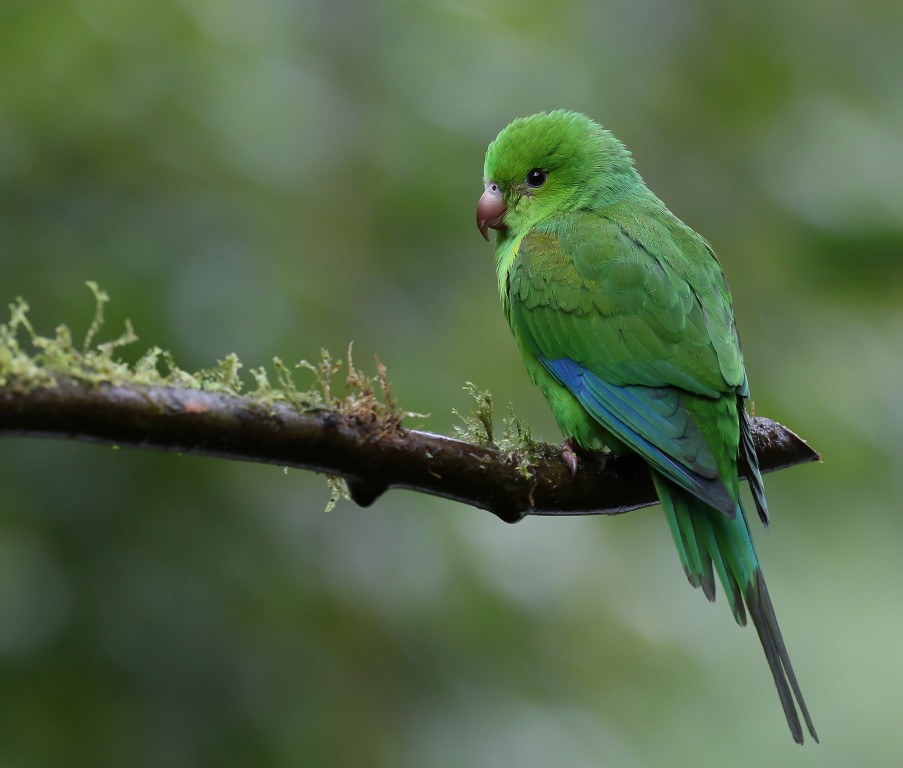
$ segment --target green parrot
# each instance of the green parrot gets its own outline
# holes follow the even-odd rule
[[[541,388],[566,439],[565,457],[576,472],[576,451],[607,447],[615,453],[635,452],[648,464],[683,567],[691,584],[714,601],[716,573],[738,624],[745,625],[748,611],[758,632],[794,741],[804,742],[798,709],[813,739],[818,739],[789,658],[753,544],[740,496],[738,466],[745,469],[759,517],[767,525],[768,513],[745,403],[749,392],[728,286],[718,261],[708,242],[682,222],[646,187],[623,143],[583,114],[559,110],[515,120],[488,146],[484,168],[484,191],[477,208],[477,226],[488,241],[488,228],[498,231],[495,248],[498,285],[502,305],[532,381]]]

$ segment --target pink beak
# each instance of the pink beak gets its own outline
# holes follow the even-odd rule
[[[485,190],[478,203],[476,214],[478,228],[485,239],[489,241],[488,228],[503,230],[507,228],[502,220],[507,210],[501,191],[497,183],[490,182],[485,185]]]

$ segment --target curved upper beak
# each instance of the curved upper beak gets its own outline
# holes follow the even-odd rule
[[[488,241],[488,228],[502,230],[507,228],[502,220],[507,208],[498,185],[494,183],[486,183],[484,192],[479,201],[476,212],[477,226],[484,238]]]

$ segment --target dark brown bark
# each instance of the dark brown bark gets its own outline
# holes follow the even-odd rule
[[[282,465],[343,476],[356,503],[368,506],[389,488],[400,487],[448,498],[489,511],[510,523],[529,515],[619,514],[657,502],[646,465],[635,457],[603,455],[582,458],[576,477],[555,450],[533,463],[529,477],[519,470],[516,462],[492,446],[482,446],[415,430],[388,427],[375,417],[342,415],[326,410],[300,411],[285,403],[263,404],[251,398],[175,387],[147,387],[64,382],[52,387],[20,391],[10,387],[0,390],[0,434],[65,438]],[[793,432],[766,418],[753,420],[753,436],[763,472],[820,459],[817,453]]]

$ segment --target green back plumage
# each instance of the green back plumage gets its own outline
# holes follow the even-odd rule
[[[617,452],[632,450],[648,461],[685,572],[690,582],[714,600],[716,574],[738,623],[744,624],[748,610],[759,633],[794,739],[803,741],[797,706],[813,737],[817,739],[783,643],[752,543],[739,495],[738,460],[749,465],[758,514],[767,522],[767,512],[744,405],[749,393],[728,286],[711,246],[676,217],[648,190],[634,167],[629,153],[616,138],[583,115],[559,110],[513,121],[488,148],[484,170],[485,180],[498,185],[507,209],[496,243],[497,278],[503,306],[531,377],[543,391],[564,434],[586,448],[608,447]],[[540,170],[545,181],[538,187],[527,183],[528,173]]]

